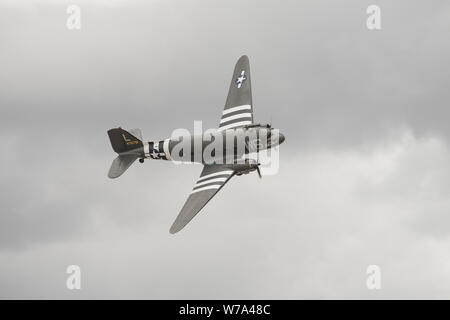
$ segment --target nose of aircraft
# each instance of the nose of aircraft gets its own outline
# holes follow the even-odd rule
[[[285,136],[281,133],[279,135],[279,144],[282,144],[285,140]]]

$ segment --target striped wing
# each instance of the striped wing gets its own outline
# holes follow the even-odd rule
[[[225,184],[234,174],[234,171],[223,165],[205,165],[200,177],[196,182],[194,187],[186,202],[180,212],[170,229],[170,233],[176,233],[185,227],[194,217],[213,197]]]
[[[231,82],[226,102],[219,125],[219,130],[224,130],[238,127],[251,124],[253,123],[253,110],[252,103],[251,84],[249,60],[247,56],[244,55],[237,61]]]

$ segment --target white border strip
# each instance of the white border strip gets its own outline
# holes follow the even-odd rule
[[[209,186],[193,190],[190,194],[193,194],[198,192],[207,190],[212,189],[217,189],[221,187],[221,185],[211,185],[213,186]]]
[[[199,180],[203,180],[207,178],[213,177],[219,175],[231,174],[234,171],[232,170],[223,170],[225,171],[221,171],[214,173],[203,176],[199,178],[198,177],[196,184]]]
[[[150,158],[150,156],[149,143],[147,142],[143,142],[144,157],[146,158]]]
[[[204,181],[197,183],[196,183],[195,187],[196,187],[207,184],[215,182],[225,182],[228,178],[229,177],[225,177],[221,178],[215,178]]]
[[[244,121],[243,121],[230,124],[223,126],[218,128],[218,131],[222,131],[228,129],[241,126],[246,125],[252,124],[252,121],[248,120]]]
[[[169,147],[169,143],[170,139],[165,139],[167,140],[164,140],[163,148],[163,152],[164,152],[167,159],[167,160],[171,160],[170,152]]]
[[[224,123],[225,122],[241,118],[251,118],[252,114],[250,113],[240,113],[238,114],[222,118],[220,122],[220,124]]]
[[[251,110],[251,105],[240,105],[242,106],[238,106],[223,110],[223,115],[229,114],[229,113],[241,110]]]

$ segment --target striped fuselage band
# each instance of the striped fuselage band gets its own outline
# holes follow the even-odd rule
[[[163,150],[166,156],[167,161],[168,160],[172,160],[171,159],[170,153],[169,146],[170,139],[165,139],[164,142],[163,146]]]
[[[146,158],[150,158],[150,156],[149,143],[147,142],[143,142],[144,156]]]

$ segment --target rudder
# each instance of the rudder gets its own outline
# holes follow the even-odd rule
[[[108,133],[112,147],[115,152],[120,154],[125,152],[130,151],[143,146],[143,142],[139,138],[127,131],[119,127],[119,128],[110,129],[107,133]],[[132,131],[135,132],[137,131]]]

